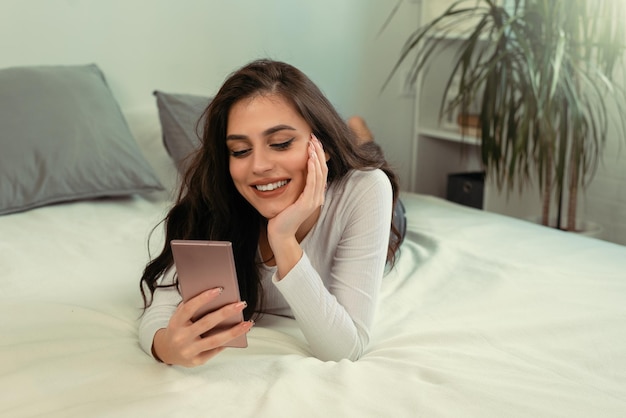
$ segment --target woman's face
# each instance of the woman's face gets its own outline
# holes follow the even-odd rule
[[[311,128],[290,103],[279,95],[262,95],[242,100],[234,104],[230,110],[227,125],[227,145],[229,152],[229,167],[231,176],[238,191],[261,215],[268,219],[272,218],[296,201],[304,189],[307,175],[308,146],[311,135]]]

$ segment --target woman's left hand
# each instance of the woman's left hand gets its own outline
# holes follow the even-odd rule
[[[279,261],[281,250],[295,249],[294,242],[299,252],[296,262],[302,254],[296,238],[296,234],[301,225],[324,204],[328,168],[326,162],[325,154],[320,141],[312,134],[308,146],[307,177],[303,192],[295,202],[273,218],[268,221],[267,233],[269,243],[273,251],[280,271],[280,265]]]

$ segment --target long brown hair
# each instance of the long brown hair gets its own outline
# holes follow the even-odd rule
[[[202,145],[192,157],[176,201],[164,220],[166,230],[165,243],[160,254],[147,264],[142,276],[140,285],[145,308],[150,305],[159,277],[174,263],[169,242],[174,239],[203,239],[232,241],[241,297],[249,303],[243,315],[248,318],[261,309],[263,290],[260,281],[259,265],[256,258],[260,229],[264,221],[261,216],[236,190],[229,171],[229,156],[226,144],[227,120],[231,108],[238,101],[258,95],[278,95],[289,101],[307,122],[329,156],[328,164],[328,184],[342,180],[350,170],[380,168],[388,176],[392,186],[394,205],[397,199],[399,187],[397,177],[386,161],[381,149],[371,141],[357,148],[355,136],[333,106],[314,83],[298,69],[286,63],[263,59],[251,62],[230,75],[204,112],[204,127]],[[387,259],[392,264],[401,240],[399,232],[392,223]]]

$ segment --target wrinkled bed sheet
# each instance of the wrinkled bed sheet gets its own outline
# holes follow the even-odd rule
[[[305,341],[293,320],[267,315],[250,331],[248,349],[229,349],[203,367],[187,369],[155,363],[137,344],[137,321],[141,313],[138,280],[147,258],[150,230],[163,217],[168,203],[138,197],[62,204],[0,218],[0,416],[95,417],[159,417],[230,416],[257,417],[325,416],[524,417],[620,417],[626,414],[626,248],[593,239],[575,236],[512,219],[455,205],[435,198],[405,193],[409,231],[396,267],[385,278],[371,345],[360,361],[323,362],[311,357]],[[154,252],[162,242],[159,228],[149,240]]]

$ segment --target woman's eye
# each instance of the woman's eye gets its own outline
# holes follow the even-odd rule
[[[245,155],[249,153],[250,151],[249,149],[246,149],[242,150],[231,150],[230,153],[231,156],[236,158],[245,156]]]
[[[295,138],[292,138],[287,141],[273,144],[271,146],[272,148],[280,150],[284,150],[290,147]]]

